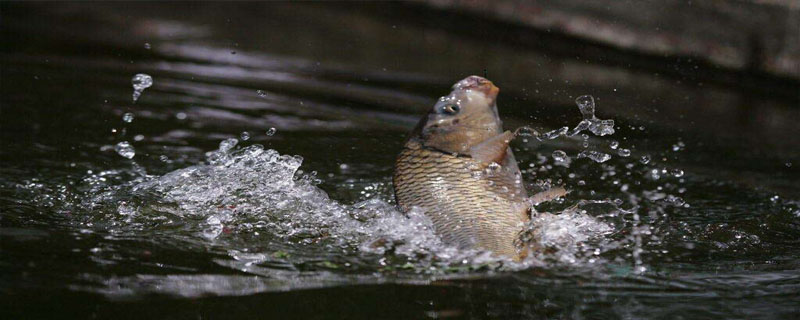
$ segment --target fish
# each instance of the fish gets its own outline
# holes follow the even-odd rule
[[[504,130],[498,113],[496,101],[500,89],[483,77],[472,75],[452,85],[452,91],[438,100],[426,115],[422,117],[407,139],[395,163],[393,181],[396,202],[402,211],[407,212],[415,207],[421,209],[432,222],[435,233],[447,244],[463,249],[473,249],[489,251],[496,256],[504,256],[518,261],[527,255],[527,248],[518,240],[531,216],[532,204],[525,187],[519,168],[509,144],[517,136],[512,131]],[[557,190],[556,194],[536,195],[536,201],[544,201],[559,195]]]

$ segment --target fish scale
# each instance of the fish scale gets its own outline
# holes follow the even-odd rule
[[[469,157],[455,155],[424,147],[417,139],[409,139],[397,160],[394,177],[395,194],[398,202],[405,211],[415,207],[422,208],[433,223],[435,230],[446,243],[463,248],[472,248],[489,250],[496,254],[518,259],[519,254],[515,244],[524,225],[529,219],[528,214],[527,195],[521,183],[516,163],[511,156],[496,173],[488,172],[481,163]]]

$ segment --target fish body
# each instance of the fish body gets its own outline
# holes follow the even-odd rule
[[[467,249],[489,250],[494,254],[508,257],[517,260],[523,254],[517,244],[520,233],[530,218],[530,206],[519,169],[508,144],[515,137],[511,132],[502,130],[495,101],[499,90],[489,80],[476,76],[471,76],[454,84],[452,93],[441,98],[427,115],[422,118],[407,141],[396,162],[393,180],[397,204],[406,211],[414,207],[421,208],[432,221],[436,233],[448,244]]]

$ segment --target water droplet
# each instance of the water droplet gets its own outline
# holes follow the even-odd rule
[[[580,158],[588,158],[598,163],[602,163],[611,159],[611,155],[601,152],[590,150],[585,150],[580,153],[579,153],[577,157]]]
[[[785,166],[790,168],[791,166],[792,168],[792,163],[791,161],[787,161],[785,164]]]
[[[152,49],[151,48],[151,44],[149,43],[144,43],[144,48],[148,50]]]
[[[258,90],[256,91],[259,97],[265,98],[267,95],[266,91],[262,90]]]
[[[682,141],[679,141],[679,142],[675,144],[672,146],[672,150],[676,152],[679,151],[684,150],[682,149],[686,146],[685,145]]]
[[[234,138],[230,138],[223,140],[219,145],[219,151],[222,152],[227,152],[237,145],[238,144],[238,140]]]
[[[621,148],[618,151],[618,155],[623,157],[627,157],[631,155],[631,151],[629,149]]]
[[[567,158],[568,157],[566,153],[563,151],[559,150],[555,150],[552,154],[553,159],[558,162],[564,162]]]
[[[610,135],[615,133],[614,126],[614,120],[604,120],[600,119],[595,116],[595,103],[593,97],[589,95],[585,95],[577,98],[575,101],[582,113],[583,119],[572,131],[573,136],[584,130],[589,129],[594,135],[601,136]]]
[[[515,130],[516,135],[526,137],[534,137],[538,136],[538,132],[534,129],[530,127],[526,126],[524,126],[519,128]]]
[[[550,131],[541,135],[542,139],[537,138],[538,140],[549,139],[547,140],[552,140],[558,138],[558,137],[566,135],[569,130],[569,128],[567,127],[563,127],[558,129]]]
[[[591,119],[595,117],[595,107],[594,98],[590,95],[585,95],[578,97],[575,101],[579,108],[585,120]]]
[[[681,198],[676,196],[670,195],[668,195],[665,199],[666,202],[675,206],[681,206],[685,204],[685,201]]]
[[[657,180],[660,179],[661,175],[660,170],[658,169],[652,169],[650,172],[650,176],[653,180]]]
[[[616,150],[619,146],[619,142],[614,140],[612,140],[611,142],[610,140],[609,147],[612,149]]]
[[[684,171],[680,169],[675,168],[670,171],[670,174],[674,176],[675,177],[682,177],[684,175]]]
[[[647,164],[649,163],[651,159],[649,155],[645,155],[640,158],[640,162],[643,164]]]
[[[493,162],[489,164],[486,170],[488,174],[499,172],[502,168],[503,167],[499,164],[495,162]]]
[[[269,136],[273,136],[277,131],[277,129],[273,127],[271,127],[271,128],[267,130],[266,134]]]
[[[117,143],[114,149],[120,155],[128,159],[132,159],[135,155],[135,149],[131,146],[129,142],[125,141],[124,141]]]
[[[344,163],[343,163],[339,165],[340,170],[344,171],[349,169],[349,165],[348,165]]]
[[[141,141],[145,139],[144,135],[138,134],[140,135],[135,135],[134,138],[135,141]]]
[[[153,85],[153,80],[151,76],[147,74],[136,74],[132,79],[132,83],[134,91],[133,94],[133,102],[135,103],[138,99],[143,91]]]
[[[242,141],[246,141],[250,139],[250,135],[249,132],[245,131],[240,134],[240,138]]]
[[[181,120],[183,120],[187,118],[187,114],[182,112],[179,112],[175,114],[176,119]]]
[[[168,162],[169,160],[168,156],[164,155],[160,155],[162,156],[159,156],[159,160],[163,162]]]
[[[129,112],[128,113],[124,113],[122,118],[124,122],[129,123],[131,123],[134,119],[134,114]]]

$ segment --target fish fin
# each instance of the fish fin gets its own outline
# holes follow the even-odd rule
[[[570,192],[561,186],[558,186],[538,193],[530,197],[531,201],[534,205],[553,200],[557,198],[565,196]]]
[[[514,139],[514,135],[511,131],[507,131],[488,139],[469,149],[469,155],[474,159],[486,165],[493,163],[502,164],[506,156],[510,141]]]

